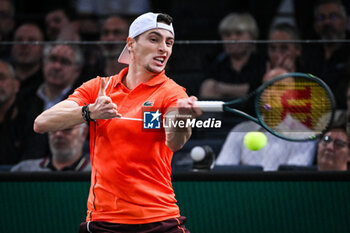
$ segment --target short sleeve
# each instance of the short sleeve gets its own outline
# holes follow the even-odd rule
[[[171,82],[167,85],[166,89],[168,90],[165,90],[167,94],[166,94],[165,98],[164,107],[165,109],[178,107],[177,106],[177,101],[182,98],[188,98],[188,96],[186,92],[186,89],[179,85],[174,82],[175,81],[170,80],[167,82]]]
[[[100,83],[100,76],[96,78],[92,79],[82,84],[80,87],[76,88],[74,92],[67,99],[67,100],[71,100],[75,102],[80,106],[86,105],[92,103],[94,103],[97,97],[99,89]]]

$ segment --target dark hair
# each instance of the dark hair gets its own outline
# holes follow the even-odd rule
[[[336,129],[342,130],[342,131],[346,132],[346,114],[344,114],[346,113],[342,114],[334,121],[332,126],[330,130],[329,131]]]
[[[157,18],[157,22],[163,22],[169,25],[173,22],[173,18],[167,14],[161,13],[160,13]]]
[[[343,131],[347,136],[348,138],[347,125],[347,113],[344,111],[343,111],[336,117],[335,118],[331,127],[327,132],[333,131],[334,130],[339,131]]]
[[[276,31],[281,31],[285,32],[290,36],[292,40],[300,40],[300,34],[297,28],[289,23],[285,22],[281,23],[279,23],[274,25],[270,28],[269,33],[270,34]]]
[[[341,0],[318,0],[314,5],[314,17],[317,17],[317,11],[319,6],[322,5],[326,4],[333,3],[339,6],[340,9],[342,14],[342,17],[346,18],[347,17],[347,13],[345,8]]]
[[[347,132],[346,123],[346,114],[347,113],[343,112],[334,120],[332,125],[330,129],[325,132],[325,134],[331,131],[340,131],[344,132],[348,139],[349,137],[349,136]],[[313,164],[317,164],[318,147],[317,145],[313,162]],[[322,141],[322,139],[319,139],[317,143],[318,146]],[[347,147],[349,147],[349,143],[348,142]]]
[[[272,26],[269,31],[269,38],[273,32],[279,31],[287,33],[290,36],[291,40],[300,40],[300,34],[296,26],[291,25],[290,23],[284,22],[283,23],[279,23]],[[294,43],[295,46],[300,49],[301,48],[301,44],[299,43]]]

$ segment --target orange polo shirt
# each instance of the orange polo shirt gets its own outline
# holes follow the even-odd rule
[[[102,221],[125,224],[140,224],[161,221],[180,216],[171,182],[171,162],[173,153],[165,144],[165,134],[164,129],[151,130],[143,129],[143,122],[115,118],[107,120],[99,120],[90,124],[90,143],[92,171],[91,176],[91,184],[88,202],[88,208],[87,221]],[[107,82],[106,93],[117,106],[118,111],[123,117],[142,118],[143,112],[148,107],[143,106],[146,101],[149,108],[153,111],[158,108],[160,112],[170,107],[176,107],[178,99],[188,97],[184,89],[166,76],[164,71],[146,83],[142,83],[131,91],[122,84],[122,78],[128,73],[127,67],[117,75],[106,78]],[[76,102],[81,106],[94,103],[98,95],[101,77],[97,77],[85,83],[74,92],[68,99]]]

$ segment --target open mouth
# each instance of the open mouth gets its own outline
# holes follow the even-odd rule
[[[158,62],[156,63],[160,63],[158,64],[163,65],[165,61],[165,57],[157,57],[153,59],[156,61]]]

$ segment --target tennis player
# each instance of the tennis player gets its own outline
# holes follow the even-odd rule
[[[172,126],[167,130],[155,128],[151,130],[144,128],[142,121],[130,120],[130,118],[140,118],[146,113],[151,114],[157,120],[161,113],[164,117],[171,111],[176,120],[199,116],[202,112],[195,106],[196,96],[188,97],[184,89],[166,76],[164,69],[171,54],[174,41],[174,31],[171,17],[165,14],[146,13],[136,18],[130,27],[126,45],[119,58],[119,62],[129,64],[119,74],[104,78],[98,77],[83,84],[67,99],[47,110],[37,117],[34,124],[34,131],[41,133],[68,128],[86,121],[90,122],[90,147],[92,170],[86,222],[80,224],[80,232],[189,232],[184,225],[186,218],[180,215],[171,182],[171,161],[173,152],[181,148],[189,138],[191,134],[191,128],[179,130]]]

